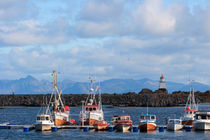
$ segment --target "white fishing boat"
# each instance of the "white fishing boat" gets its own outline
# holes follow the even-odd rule
[[[101,99],[100,86],[97,86],[94,91],[93,86],[93,81],[90,77],[90,89],[89,94],[85,102],[85,104],[82,104],[82,111],[80,113],[79,117],[79,121],[81,125],[88,125],[92,126],[96,124],[98,124],[99,121],[103,121],[104,119],[104,112],[103,114]],[[96,93],[98,90],[98,98],[96,97]]]
[[[54,122],[49,114],[39,114],[41,115],[37,115],[37,117],[35,125],[35,130],[38,131],[48,131],[52,129],[50,128],[54,126]]]
[[[196,112],[195,117],[195,121],[194,119],[193,125],[195,130],[200,130],[204,131],[206,130],[210,130],[210,112],[208,111],[209,112],[205,111],[198,111],[200,112]]]
[[[168,119],[167,129],[173,131],[181,130],[183,128],[182,121],[181,119]]]
[[[198,106],[195,101],[194,91],[192,87],[192,80],[190,83],[190,90],[189,94],[185,108],[184,116],[180,119],[182,119],[182,124],[185,126],[193,126],[193,119],[194,121],[196,111],[198,111]]]
[[[54,126],[54,122],[52,117],[51,114],[50,110],[49,109],[49,104],[47,107],[43,106],[44,107],[41,107],[36,119],[35,128],[36,131],[47,131],[52,129],[50,128]]]

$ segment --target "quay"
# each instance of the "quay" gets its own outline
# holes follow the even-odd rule
[[[0,129],[20,129],[29,128],[31,130],[35,129],[35,125],[16,125],[8,123],[4,123],[0,124]],[[90,129],[94,129],[94,126],[89,126],[85,125],[81,126],[83,125],[63,125],[61,126],[53,126],[56,127],[58,129],[83,129],[88,127]],[[158,125],[157,128],[162,127],[166,128],[166,125]],[[137,125],[133,125],[133,127],[135,126]]]

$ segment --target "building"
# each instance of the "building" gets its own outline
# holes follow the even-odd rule
[[[159,83],[159,89],[162,90],[166,90],[166,83],[165,79],[163,75],[161,75]]]

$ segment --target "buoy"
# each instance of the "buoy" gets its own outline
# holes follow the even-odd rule
[[[83,127],[83,131],[86,132],[88,132],[89,128],[90,127]]]
[[[23,130],[25,132],[29,132],[30,128],[29,130],[29,127],[24,127]]]
[[[113,132],[114,130],[114,126],[109,126],[108,129],[109,132]]]
[[[186,126],[185,128],[186,132],[190,132],[192,128],[191,126]]]
[[[51,127],[51,131],[56,132],[57,131],[57,127]]]
[[[164,132],[164,126],[159,126],[159,132]]]
[[[138,132],[138,126],[133,126],[133,132]]]

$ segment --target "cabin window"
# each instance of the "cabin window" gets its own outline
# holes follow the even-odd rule
[[[201,119],[208,119],[206,117],[208,116],[201,116]]]
[[[88,111],[88,108],[86,108],[86,111]]]
[[[151,116],[151,119],[155,119],[155,116]]]
[[[144,118],[144,116],[142,116],[139,118],[143,120]]]
[[[46,117],[46,120],[49,120],[49,117]]]
[[[129,117],[127,117],[126,120],[129,120]]]
[[[40,117],[37,117],[37,120],[40,120]]]
[[[192,114],[192,112],[189,113]]]
[[[89,108],[89,111],[92,111],[92,108]]]
[[[93,111],[96,111],[96,108],[93,108]]]
[[[149,121],[150,117],[151,116],[146,116],[146,120],[147,118]]]
[[[45,117],[41,117],[41,120],[45,120]]]

